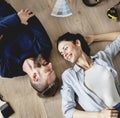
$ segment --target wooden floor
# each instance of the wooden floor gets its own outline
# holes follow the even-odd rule
[[[82,2],[82,0],[67,0],[67,2],[73,14],[69,17],[63,18],[57,18],[50,15],[56,0],[6,0],[18,11],[23,8],[23,9],[27,8],[31,9],[40,20],[48,33],[53,45],[53,49],[50,58],[53,63],[54,68],[59,78],[61,79],[61,73],[67,68],[71,65],[62,59],[59,55],[56,48],[56,41],[58,37],[62,34],[66,32],[78,33],[82,33],[84,35],[93,34],[97,34],[115,31],[120,31],[120,22],[113,21],[109,19],[106,15],[107,9],[110,8],[117,3],[118,3],[119,0],[103,0],[103,2],[97,6],[92,8],[86,7]],[[18,77],[10,79],[8,78],[1,78],[0,81],[0,92],[4,97],[12,106],[15,111],[15,113],[9,118],[64,118],[64,117],[61,110],[61,97],[59,91],[58,92],[55,97],[53,97],[45,99],[39,98],[36,94],[36,93],[32,88],[28,80],[28,76],[21,76],[23,77]],[[104,46],[108,43],[96,43],[90,46],[92,51],[91,54],[93,54],[97,51],[104,48]],[[119,72],[118,74],[120,75],[120,55],[118,55],[114,62],[116,68]]]

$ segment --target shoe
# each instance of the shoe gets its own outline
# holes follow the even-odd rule
[[[0,100],[3,101],[3,97],[0,93]]]
[[[9,103],[3,100],[3,97],[0,93],[0,110],[4,118],[8,118],[10,116],[14,113],[14,110],[13,109]]]

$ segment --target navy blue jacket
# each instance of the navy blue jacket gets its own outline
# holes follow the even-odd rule
[[[0,75],[3,77],[13,77],[23,75],[25,74],[22,69],[22,66],[25,59],[31,57],[35,57],[39,54],[41,53],[48,58],[51,50],[52,49],[52,45],[47,33],[40,22],[35,16],[29,19],[28,21],[28,25],[25,25],[21,24],[20,20],[16,12],[12,13],[10,13],[10,15],[5,16],[1,15],[0,18],[0,35],[3,34],[3,38],[4,39],[0,40]],[[11,7],[8,3],[7,5],[10,7]],[[0,7],[1,9],[1,5]]]

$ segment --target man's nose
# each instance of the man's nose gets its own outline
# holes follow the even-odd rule
[[[46,71],[47,72],[52,70],[52,63],[47,64],[49,65],[44,66],[44,71]]]

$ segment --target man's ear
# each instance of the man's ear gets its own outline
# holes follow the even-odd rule
[[[36,73],[33,73],[33,80],[34,82],[38,81],[38,78]]]
[[[75,44],[78,46],[81,46],[81,43],[79,39],[77,39]]]

